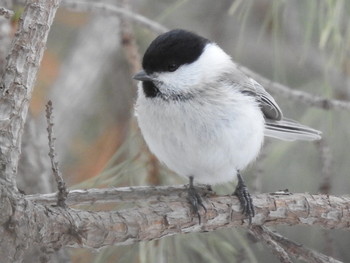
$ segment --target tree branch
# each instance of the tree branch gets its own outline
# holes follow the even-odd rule
[[[98,248],[109,245],[124,245],[147,240],[151,240],[180,233],[199,232],[206,232],[227,227],[248,226],[247,222],[241,214],[239,201],[233,196],[217,196],[213,194],[204,198],[207,211],[206,215],[202,210],[203,223],[199,225],[196,217],[192,217],[191,211],[186,199],[187,195],[184,186],[159,187],[143,187],[104,189],[74,190],[68,193],[67,204],[77,204],[107,202],[138,202],[137,207],[123,210],[108,212],[92,212],[73,210],[56,210],[56,208],[46,208],[55,211],[55,217],[49,220],[47,224],[52,224],[44,238],[49,238],[51,231],[55,233],[66,233],[62,227],[68,228],[67,224],[73,224],[77,232],[82,232],[81,245],[74,241],[74,237],[64,237],[67,242],[60,245],[82,246],[92,248]],[[300,194],[282,195],[260,194],[252,197],[256,210],[256,215],[253,219],[253,225],[315,225],[330,229],[337,228],[350,229],[350,197],[346,196],[341,197],[321,195]],[[41,203],[47,205],[56,201],[48,195],[34,196],[27,196],[26,200],[41,207]],[[205,191],[206,187],[202,187],[201,192]],[[73,218],[68,222],[66,218]]]
[[[97,203],[131,203],[140,201],[145,202],[156,202],[165,197],[170,202],[176,201],[186,190],[186,186],[181,185],[179,186],[142,186],[126,187],[112,188],[98,189],[94,188],[81,190],[70,190],[66,201],[68,205],[88,204],[91,205]],[[37,202],[44,205],[53,205],[57,202],[57,197],[56,193],[51,193],[49,194],[39,194],[27,195],[26,198],[31,201]]]
[[[49,145],[49,156],[51,161],[52,171],[58,188],[57,201],[57,205],[61,207],[66,207],[65,201],[67,197],[68,193],[67,188],[66,190],[66,185],[63,179],[62,174],[59,169],[59,165],[57,159],[56,161],[55,143],[54,143],[56,139],[53,134],[53,125],[54,127],[53,118],[53,109],[52,102],[50,101],[49,100],[46,106],[46,112],[48,137]]]
[[[18,30],[13,40],[0,85],[0,106],[1,104],[0,119],[0,178],[10,182],[15,187],[16,183],[14,178],[17,171],[18,162],[20,153],[21,139],[23,128],[27,113],[30,99],[39,66],[43,55],[48,34],[60,0],[34,0],[27,3],[22,18],[20,21]]]
[[[294,242],[284,237],[278,233],[271,230],[266,227],[262,226],[263,227],[257,226],[259,227],[253,227],[253,232],[259,235],[264,235],[268,239],[275,242],[291,255],[300,260],[310,263],[340,263],[342,262],[330,257],[325,255],[318,252],[305,247],[302,245]]]
[[[247,75],[253,78],[265,88],[269,91],[278,94],[282,96],[293,100],[299,102],[303,103],[309,106],[316,107],[326,110],[334,109],[343,110],[350,110],[350,101],[343,101],[321,97],[301,90],[296,90],[286,86],[277,82],[274,82],[243,66],[239,66],[240,70],[241,70]]]
[[[0,208],[1,212],[0,221],[0,249],[1,261],[5,263],[10,262],[22,262],[24,252],[33,239],[26,234],[30,225],[26,220],[21,219],[21,213],[19,210],[23,208],[25,201],[16,191],[16,185],[15,176],[17,172],[18,163],[21,150],[21,139],[25,120],[27,115],[29,103],[39,67],[44,51],[49,31],[59,4],[61,0],[32,0],[27,3],[21,18],[19,22],[18,29],[13,39],[9,53],[0,82],[0,174]],[[39,222],[32,218],[34,224]],[[19,212],[18,217],[13,215]]]
[[[64,0],[61,5],[72,11],[87,12],[102,14],[106,14],[113,15],[122,16],[147,28],[159,34],[168,31],[168,29],[160,24],[141,15],[130,11],[126,9],[118,7],[114,5],[105,3],[86,2],[80,1],[73,1],[65,0]]]
[[[255,226],[250,229],[250,231],[254,236],[260,240],[264,241],[266,244],[279,259],[281,263],[293,263],[293,262],[286,251],[279,243],[272,239],[270,235],[260,226]]]

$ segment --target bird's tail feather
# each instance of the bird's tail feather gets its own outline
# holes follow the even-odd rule
[[[283,119],[278,121],[266,119],[265,122],[265,136],[271,137],[279,139],[288,141],[301,140],[311,141],[316,140],[320,140],[322,133],[319,131],[301,124],[293,120],[287,119]]]

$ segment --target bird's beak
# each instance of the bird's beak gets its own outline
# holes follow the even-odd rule
[[[153,79],[152,77],[148,75],[145,71],[141,70],[143,71],[141,71],[137,73],[133,76],[133,79],[141,81],[152,81]]]

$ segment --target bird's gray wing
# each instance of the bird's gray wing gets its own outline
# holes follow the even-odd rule
[[[262,86],[253,79],[249,77],[245,76],[246,77],[241,78],[240,84],[242,93],[246,93],[256,98],[266,119],[275,120],[282,120],[283,116],[282,112],[278,105],[272,96],[265,90],[263,86]]]
[[[289,141],[298,140],[309,140],[307,141],[317,140],[321,139],[321,132],[319,131],[301,124],[293,120],[284,118],[281,110],[276,102],[272,96],[261,85],[251,78],[247,76],[242,72],[238,71],[234,76],[235,82],[240,84],[239,88],[242,92],[254,97],[256,99],[260,106],[265,118],[265,136],[272,137],[280,139]]]

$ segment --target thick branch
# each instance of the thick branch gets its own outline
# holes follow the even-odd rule
[[[350,228],[350,218],[346,218],[346,214],[350,214],[350,210],[346,210],[350,207],[350,197],[346,196],[341,197],[322,195],[298,194],[284,195],[260,194],[253,197],[253,202],[257,209],[257,214],[254,218],[253,223],[262,224],[268,222],[268,224],[284,224],[297,225],[295,224],[319,225],[326,228]],[[68,205],[105,203],[134,203],[138,202],[149,203],[164,203],[166,204],[183,200],[186,204],[186,186],[142,186],[100,189],[72,190],[69,193],[66,201]],[[57,196],[55,192],[50,194],[36,195],[31,195],[25,196],[28,200],[47,205],[54,205],[57,201]],[[210,202],[222,202],[230,206],[233,197],[227,196],[223,196],[217,197],[216,196],[206,199]],[[238,203],[233,203],[233,210],[238,212],[240,208]],[[241,219],[239,211],[236,216]],[[207,188],[203,187],[202,192]]]
[[[47,242],[52,242],[50,233],[66,233],[67,228],[72,227],[81,237],[81,244],[77,243],[74,236],[65,235],[62,239],[66,241],[60,245],[82,246],[93,248],[98,248],[109,245],[124,245],[147,240],[151,240],[180,233],[213,231],[225,227],[248,226],[240,211],[240,205],[236,197],[211,195],[204,198],[207,211],[206,215],[202,210],[202,225],[199,225],[196,217],[192,218],[191,211],[186,200],[187,195],[184,186],[173,187],[140,187],[113,189],[74,190],[69,193],[66,204],[89,202],[103,202],[107,200],[119,202],[133,202],[140,200],[148,205],[140,204],[134,208],[110,212],[91,212],[72,210],[58,210],[53,207],[55,217],[47,221],[50,232],[45,235]],[[282,195],[261,194],[252,197],[256,208],[256,215],[253,219],[253,225],[279,225],[283,224],[292,225],[317,225],[328,229],[337,228],[350,229],[350,197],[346,196],[341,197],[321,195],[300,194]],[[44,202],[42,196],[27,196],[28,201]]]
[[[19,23],[18,30],[14,37],[0,82],[0,176],[0,208],[1,212],[0,221],[0,249],[1,261],[5,263],[10,262],[21,262],[23,258],[23,254],[29,244],[33,240],[31,236],[25,233],[31,231],[29,222],[21,219],[21,216],[16,218],[11,216],[23,207],[23,198],[19,197],[15,190],[16,188],[15,177],[17,170],[20,152],[21,140],[25,120],[27,115],[29,103],[39,66],[44,52],[48,34],[60,0],[33,0],[28,2]]]
[[[13,40],[0,85],[0,106],[1,104],[0,116],[0,178],[5,179],[15,185],[14,175],[16,174],[20,152],[21,137],[30,99],[37,73],[43,54],[50,27],[59,4],[60,0],[34,0],[27,3],[22,18],[20,21],[18,30]]]
[[[97,203],[130,203],[137,202],[141,200],[144,202],[156,202],[165,198],[169,202],[175,201],[186,191],[186,186],[146,186],[124,187],[114,188],[98,189],[70,190],[67,197],[67,205],[89,204],[91,205]],[[27,195],[26,198],[31,201],[37,202],[44,205],[54,205],[57,201],[57,193],[51,193],[49,194],[41,194]]]

